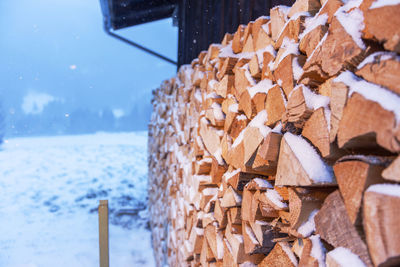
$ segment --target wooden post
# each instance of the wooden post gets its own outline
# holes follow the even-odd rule
[[[98,208],[99,220],[99,239],[100,267],[109,267],[109,231],[108,227],[109,223],[108,214],[108,200],[100,200],[100,203]]]

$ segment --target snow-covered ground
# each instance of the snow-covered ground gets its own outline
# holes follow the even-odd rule
[[[138,133],[101,133],[90,135],[9,139],[0,150],[0,266],[58,266],[98,266],[98,225],[97,208],[99,199],[108,199],[110,210],[110,266],[154,266],[150,237],[150,233],[147,229],[147,214],[145,210],[147,194],[147,136],[145,132]],[[134,216],[120,215],[119,209],[133,209]]]

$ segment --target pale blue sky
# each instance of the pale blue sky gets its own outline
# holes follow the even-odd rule
[[[110,37],[102,29],[102,17],[98,0],[0,0],[0,97],[6,108],[20,110],[23,97],[30,93],[45,93],[69,103],[71,108],[86,107],[95,109],[104,107],[128,109],[137,101],[138,106],[150,101],[151,90],[157,87],[162,81],[174,75],[176,67]],[[133,40],[157,51],[173,59],[177,57],[177,28],[172,26],[172,20],[168,19],[152,23],[133,27],[119,32]]]

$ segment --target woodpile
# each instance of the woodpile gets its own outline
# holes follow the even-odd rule
[[[149,200],[154,252],[158,266],[291,266],[400,266],[400,214],[396,210],[400,205],[400,29],[400,5],[398,1],[372,0],[298,0],[292,7],[278,6],[272,9],[269,17],[262,17],[246,25],[240,25],[234,34],[226,34],[221,44],[213,44],[189,65],[182,66],[176,77],[164,82],[153,94],[153,112],[149,129]]]

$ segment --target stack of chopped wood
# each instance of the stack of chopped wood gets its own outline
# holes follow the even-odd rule
[[[270,12],[270,17],[262,17],[246,25],[241,25],[234,34],[226,34],[221,44],[213,44],[189,65],[180,68],[177,77],[165,82],[154,94],[153,103],[154,109],[149,129],[149,199],[153,244],[157,266],[299,266],[400,266],[400,214],[396,208],[400,203],[400,18],[400,1],[372,0],[298,0],[292,7],[276,6]]]

